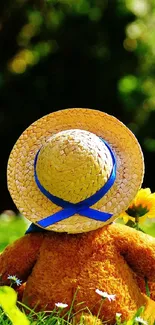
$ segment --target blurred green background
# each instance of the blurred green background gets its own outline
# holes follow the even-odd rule
[[[15,142],[22,132],[35,120],[50,112],[69,107],[87,107],[104,111],[117,117],[129,127],[136,135],[142,147],[144,154],[146,168],[143,187],[149,187],[155,192],[154,169],[155,147],[155,17],[155,0],[38,0],[1,0],[0,5],[0,130],[1,134],[0,185],[1,195],[0,212],[9,209],[18,212],[7,190],[6,172],[8,156]],[[18,225],[14,226],[14,222],[9,223],[9,228],[5,228],[6,221],[0,220],[0,240],[6,243],[9,236],[16,237],[18,227],[24,233],[25,226],[23,219],[17,218]]]
[[[13,215],[11,216],[7,214],[2,214],[0,217],[0,252],[9,244],[10,244],[20,237],[23,236],[29,224],[26,220],[26,219],[19,215],[20,216]]]

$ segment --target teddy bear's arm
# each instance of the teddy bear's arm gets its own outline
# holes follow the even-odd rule
[[[17,277],[18,278],[24,282],[26,281],[37,259],[38,253],[44,237],[43,233],[32,233],[24,236],[17,240],[12,244],[8,246],[0,256],[0,285],[9,284],[8,278],[7,280],[8,275],[16,275]]]
[[[133,270],[135,272],[141,276],[150,279],[151,281],[155,281],[155,238],[127,226],[115,223],[111,225],[111,234],[114,240],[115,244],[127,262]]]

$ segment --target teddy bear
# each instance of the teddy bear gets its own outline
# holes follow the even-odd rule
[[[0,284],[5,285],[9,283],[8,275],[15,275],[25,284],[22,299],[23,303],[37,310],[52,310],[57,302],[65,304],[67,310],[74,300],[73,310],[76,323],[80,322],[80,317],[82,312],[86,324],[90,324],[106,322],[111,325],[115,324],[116,314],[121,314],[122,321],[131,319],[141,305],[145,307],[143,318],[149,319],[151,324],[155,319],[155,302],[144,294],[138,283],[136,276],[155,283],[155,238],[124,225],[114,222],[120,213],[126,209],[136,194],[142,183],[144,171],[143,154],[137,140],[131,131],[121,122],[116,118],[100,111],[90,109],[76,108],[63,110],[48,114],[32,124],[24,131],[15,144],[9,157],[7,173],[8,189],[19,211],[32,223],[25,235],[7,247],[0,256],[0,271],[1,277]]]

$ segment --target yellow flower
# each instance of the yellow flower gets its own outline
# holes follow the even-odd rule
[[[138,218],[139,222],[143,222],[147,219],[145,218],[155,218],[155,193],[151,193],[151,190],[148,188],[143,189],[143,188],[139,190],[135,198],[133,199],[128,208],[126,211],[120,214],[119,218],[123,218],[124,222],[127,223],[129,219],[130,220],[134,221],[135,222]]]

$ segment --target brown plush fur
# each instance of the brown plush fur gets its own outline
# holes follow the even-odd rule
[[[155,281],[155,239],[147,235],[123,225],[113,223],[98,230],[86,233],[73,235],[52,232],[34,233],[28,234],[21,238],[11,245],[7,247],[0,257],[0,273],[2,277],[1,284],[9,284],[7,278],[8,274],[15,275],[26,283],[22,301],[31,307],[38,306],[37,309],[44,309],[49,310],[54,308],[56,302],[60,302],[67,303],[70,307],[73,297],[75,297],[74,310],[76,312],[86,305],[89,308],[93,315],[97,315],[101,304],[101,297],[94,291],[97,289],[116,295],[115,300],[110,302],[106,299],[102,304],[100,312],[100,318],[107,321],[111,324],[115,324],[115,313],[122,313],[122,320],[129,319],[141,305],[145,305],[146,301],[145,297],[140,291],[135,274],[142,278],[146,277],[151,281]],[[79,301],[84,303],[78,306]],[[154,319],[155,317],[155,307],[154,309]]]

